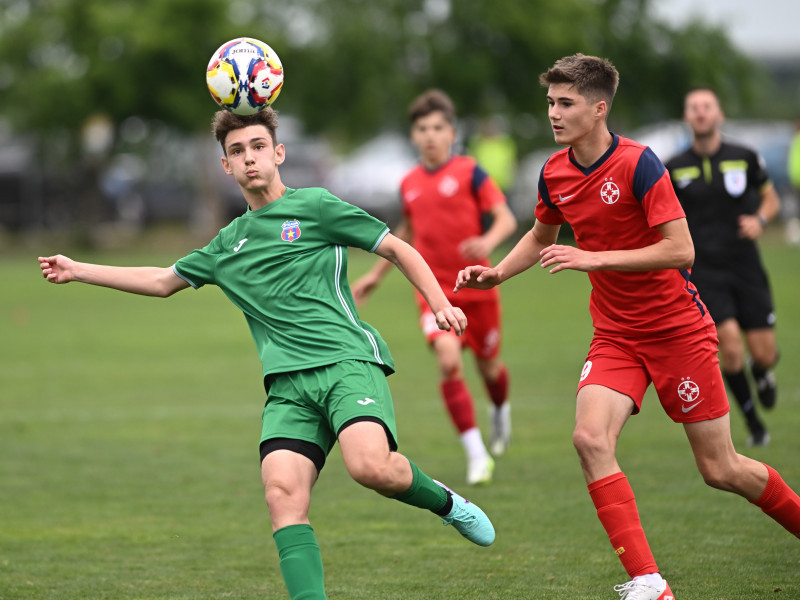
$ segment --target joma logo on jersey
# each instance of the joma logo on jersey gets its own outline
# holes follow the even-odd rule
[[[293,242],[298,239],[301,235],[300,225],[299,220],[289,220],[291,221],[286,221],[282,224],[282,228],[281,237],[283,241]]]

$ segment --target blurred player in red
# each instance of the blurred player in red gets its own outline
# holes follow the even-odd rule
[[[682,423],[700,472],[708,485],[743,496],[796,536],[800,536],[800,500],[773,468],[737,453],[731,440],[729,406],[719,365],[715,324],[688,277],[695,253],[684,213],[671,185],[669,174],[651,149],[609,132],[606,119],[618,84],[618,71],[605,59],[579,54],[561,59],[539,78],[547,90],[548,113],[556,142],[568,147],[552,155],[541,170],[535,225],[496,267],[471,266],[457,274],[456,288],[491,288],[537,264],[555,273],[568,269],[587,272],[592,284],[590,308],[595,331],[578,384],[576,419],[573,439],[592,501],[615,551],[632,580],[615,588],[623,600],[675,600],[668,584],[662,578],[640,522],[634,494],[616,458],[616,442],[629,417],[639,412],[646,388],[653,382],[663,409],[674,422]],[[567,221],[574,231],[577,247],[556,244],[560,226]]]
[[[516,230],[516,220],[507,205],[505,197],[496,184],[472,158],[451,154],[456,135],[456,116],[452,100],[440,90],[429,90],[415,99],[410,108],[411,140],[420,153],[421,163],[407,174],[401,184],[403,219],[395,231],[396,236],[412,244],[428,263],[448,297],[452,297],[452,274],[472,263],[489,266],[488,255]],[[511,433],[510,406],[508,400],[508,372],[499,355],[501,338],[499,293],[495,291],[489,294],[469,290],[459,296],[459,306],[467,316],[469,327],[466,334],[460,338],[437,330],[434,316],[417,293],[422,329],[437,358],[440,374],[441,393],[452,420],[459,433],[468,460],[467,483],[471,485],[490,482],[495,464],[485,445],[477,424],[472,396],[464,381],[462,351],[464,343],[472,350],[491,402],[490,413],[491,429],[489,449],[496,456],[503,454],[509,445]],[[363,303],[393,266],[387,261],[381,260],[351,287],[356,302]],[[491,222],[484,231],[484,219]]]

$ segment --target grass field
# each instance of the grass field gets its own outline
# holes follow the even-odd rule
[[[139,297],[83,285],[51,286],[40,278],[35,257],[61,248],[41,247],[0,259],[0,600],[23,599],[238,599],[286,599],[260,485],[257,450],[263,392],[258,361],[243,318],[217,289],[189,290],[167,300]],[[384,499],[349,480],[335,449],[314,491],[311,517],[322,549],[329,599],[426,600],[430,599],[597,600],[616,598],[611,586],[627,580],[592,508],[571,443],[575,387],[591,332],[587,309],[588,284],[585,275],[569,272],[552,277],[538,268],[504,285],[505,356],[511,371],[515,430],[512,449],[499,461],[493,485],[465,491],[462,453],[438,397],[435,366],[418,333],[410,288],[399,273],[391,274],[361,316],[382,331],[395,356],[399,372],[390,378],[396,405],[401,448],[427,472],[477,501],[493,517],[499,537],[489,549],[474,547],[429,513]],[[787,600],[800,598],[800,544],[743,499],[707,488],[698,476],[681,427],[671,424],[650,392],[641,415],[629,422],[619,446],[620,461],[632,483],[655,556],[679,600]],[[769,448],[746,449],[746,431],[739,413],[732,413],[734,439],[741,451],[775,466],[796,490],[800,487],[800,250],[784,246],[777,236],[763,244],[777,300],[782,361],[778,370],[780,401],[774,412],[765,416],[773,438]],[[170,264],[185,251],[165,253],[112,251],[75,258],[119,264]],[[352,252],[351,277],[367,268],[373,258]],[[486,424],[485,397],[469,369],[482,423]]]

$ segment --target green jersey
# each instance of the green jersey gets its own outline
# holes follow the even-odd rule
[[[386,225],[359,208],[342,201],[322,188],[287,189],[282,197],[255,211],[250,210],[230,223],[204,248],[195,250],[175,263],[172,270],[196,289],[208,283],[217,285],[244,314],[261,359],[264,375],[309,369],[352,359],[376,363],[388,374],[394,371],[394,363],[386,344],[376,329],[359,319],[347,280],[347,247],[352,246],[373,252],[389,231]]]

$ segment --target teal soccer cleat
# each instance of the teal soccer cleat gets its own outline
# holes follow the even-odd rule
[[[477,506],[453,491],[439,481],[434,482],[445,489],[452,499],[453,506],[449,513],[442,518],[444,525],[452,525],[463,536],[475,544],[482,546],[489,546],[495,541],[495,530],[488,516]]]

